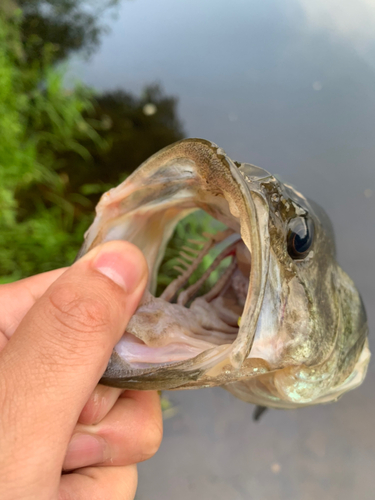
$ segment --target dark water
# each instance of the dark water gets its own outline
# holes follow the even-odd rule
[[[118,19],[111,23],[112,32],[103,41],[101,49],[88,63],[74,62],[72,72],[98,89],[122,88],[139,93],[145,84],[159,81],[167,93],[179,97],[179,112],[188,135],[207,138],[222,146],[233,159],[254,163],[282,176],[324,207],[332,218],[336,232],[339,261],[361,290],[368,312],[371,333],[375,327],[375,4],[369,0],[283,0],[135,0],[122,3]],[[373,499],[375,495],[375,370],[372,364],[365,384],[335,404],[292,411],[270,411],[258,425],[251,421],[252,408],[219,389],[170,393],[170,398],[178,408],[178,414],[165,422],[165,438],[157,456],[140,467],[139,500],[186,499],[329,500]]]

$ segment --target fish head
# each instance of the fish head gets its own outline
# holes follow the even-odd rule
[[[361,300],[352,282],[336,263],[332,228],[324,212],[294,189],[259,167],[234,162],[217,145],[202,139],[185,139],[162,150],[144,163],[120,185],[104,194],[96,209],[96,218],[86,234],[80,256],[99,244],[112,240],[129,240],[143,251],[149,267],[149,283],[140,304],[115,348],[102,379],[104,384],[131,389],[172,389],[223,386],[241,399],[266,406],[291,407],[333,399],[363,379],[369,356],[366,341],[366,318]],[[203,210],[227,228],[215,234],[209,234],[200,242],[187,242],[182,252],[180,273],[159,296],[155,296],[159,268],[174,230],[179,221],[198,210]],[[218,249],[216,257],[194,284],[188,281],[211,249]],[[206,279],[226,260],[228,264],[209,291],[199,294]]]
[[[330,219],[321,207],[305,197],[294,187],[269,174],[262,177],[257,173],[258,167],[242,164],[239,169],[249,185],[254,201],[262,199],[264,212],[262,228],[268,227],[269,256],[266,286],[254,340],[248,359],[261,358],[268,362],[269,371],[253,378],[229,384],[226,388],[241,399],[261,405],[282,408],[291,408],[337,400],[343,393],[360,385],[364,379],[370,357],[367,338],[368,331],[367,318],[362,300],[353,282],[337,263],[333,228]]]

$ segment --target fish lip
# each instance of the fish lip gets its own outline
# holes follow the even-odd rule
[[[232,351],[230,356],[231,364],[236,368],[241,368],[245,360],[250,354],[254,341],[260,313],[263,303],[268,274],[269,264],[269,245],[262,244],[261,237],[260,224],[257,207],[251,190],[252,180],[244,175],[243,171],[234,165],[230,158],[226,157],[229,164],[232,174],[246,198],[248,202],[248,213],[250,220],[250,233],[251,270],[248,294],[241,319],[241,324],[237,337],[232,345]]]

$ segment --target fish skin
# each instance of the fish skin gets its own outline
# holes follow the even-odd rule
[[[185,389],[212,386],[222,386],[240,399],[266,407],[291,408],[337,400],[344,392],[362,384],[370,357],[367,339],[368,330],[366,315],[361,298],[353,283],[336,262],[333,229],[328,217],[323,210],[292,187],[259,167],[230,160],[214,143],[200,139],[186,139],[164,149],[145,162],[122,184],[104,195],[97,208],[97,216],[86,236],[79,257],[100,243],[112,239],[129,239],[141,248],[149,262],[150,276],[149,291],[155,288],[156,274],[167,242],[177,222],[196,207],[202,208],[241,234],[243,241],[251,252],[251,267],[250,284],[237,339],[232,345],[212,346],[193,358],[171,363],[141,367],[127,363],[115,349],[101,382],[108,385],[131,389]],[[149,294],[144,299],[130,323],[131,332],[142,331],[147,345],[157,342],[151,335],[159,327],[163,339],[163,325],[170,336],[174,308],[168,316],[166,306]],[[304,260],[295,260],[289,256],[287,242],[290,219],[309,216],[314,222],[315,232],[313,246]],[[189,323],[188,313],[181,310],[182,317]]]

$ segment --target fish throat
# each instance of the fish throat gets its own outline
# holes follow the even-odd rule
[[[237,338],[240,320],[249,290],[251,267],[251,255],[239,234],[228,228],[215,234],[205,232],[201,235],[204,239],[187,239],[179,249],[174,248],[175,255],[167,259],[165,255],[159,270],[164,280],[169,278],[169,283],[158,295],[159,285],[155,294],[146,291],[137,312],[130,321],[125,334],[117,346],[117,351],[134,367],[140,368],[157,364],[168,364],[190,359],[213,347],[231,345]],[[184,220],[179,223],[180,233],[184,228]],[[198,218],[206,215],[199,211],[194,217]],[[171,252],[168,244],[165,252],[169,257]],[[172,237],[172,243],[182,240]]]

